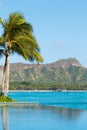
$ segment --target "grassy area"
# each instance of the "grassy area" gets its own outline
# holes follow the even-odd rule
[[[0,102],[16,102],[16,101],[8,97],[2,96],[0,96]]]

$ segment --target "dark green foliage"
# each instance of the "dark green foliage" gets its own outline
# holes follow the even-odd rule
[[[12,82],[14,83],[10,83],[10,89],[13,90],[66,90],[64,89],[71,90],[87,90],[87,82],[86,84],[84,83],[67,83],[69,82],[65,83],[51,82],[47,82],[43,83],[45,82],[40,83],[30,82],[19,82],[21,83],[17,82]]]

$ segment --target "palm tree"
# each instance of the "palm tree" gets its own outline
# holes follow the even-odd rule
[[[4,54],[5,56],[5,62],[3,72],[2,89],[2,94],[4,94],[4,96],[7,96],[9,87],[9,58],[10,54],[18,53],[20,55],[25,59],[31,61],[35,60],[39,62],[43,62],[43,59],[40,54],[40,50],[36,40],[34,36],[33,35],[33,29],[31,25],[27,22],[26,21],[23,15],[19,12],[15,12],[11,14],[10,14],[8,19],[6,20],[4,20],[0,19],[0,22],[3,28],[3,32],[2,37],[0,37],[1,54]]]

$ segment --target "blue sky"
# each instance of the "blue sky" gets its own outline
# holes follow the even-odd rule
[[[11,0],[7,1],[8,0],[0,0],[0,17],[3,17],[1,18],[6,19],[10,13],[11,13],[15,11],[19,11],[23,13],[27,21],[31,23],[33,27],[34,31],[34,34],[37,40],[41,50],[41,53],[44,58],[44,63],[50,63],[56,61],[60,59],[65,59],[70,57],[75,58],[77,58],[83,66],[87,67],[87,0],[13,0],[15,1]],[[17,55],[13,55],[15,56],[11,56],[10,61],[11,63],[16,62],[22,62],[27,63],[22,58]],[[1,59],[0,62],[1,65],[3,63],[3,59]],[[1,31],[0,29],[0,35],[1,33],[2,29]]]

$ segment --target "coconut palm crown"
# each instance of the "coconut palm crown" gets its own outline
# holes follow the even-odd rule
[[[38,62],[43,62],[43,59],[41,55],[40,54],[40,50],[39,45],[38,45],[36,40],[33,34],[33,29],[31,24],[27,22],[26,21],[23,15],[19,12],[15,12],[11,14],[10,14],[8,19],[6,20],[2,20],[0,17],[0,22],[3,28],[3,33],[1,37],[0,38],[0,48],[1,46],[0,52],[0,56],[5,55],[5,62],[3,71],[2,88],[2,95],[3,93],[6,97],[7,96],[9,87],[9,58],[10,54],[12,54],[16,53],[20,55],[26,60],[32,61],[36,60]]]

